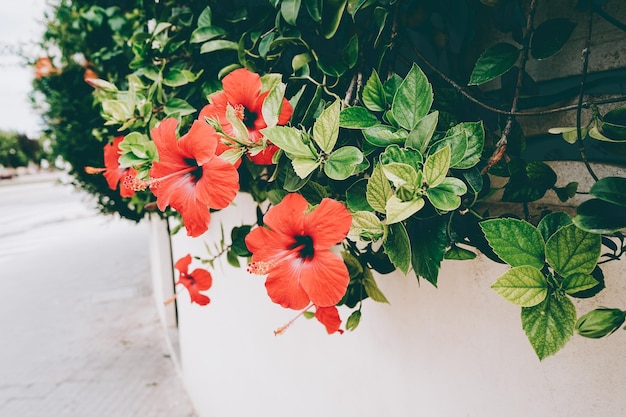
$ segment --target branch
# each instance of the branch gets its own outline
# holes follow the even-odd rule
[[[523,81],[526,65],[528,59],[530,40],[533,30],[533,24],[538,0],[532,0],[528,14],[524,33],[522,54],[512,103],[511,106],[511,112],[516,112]],[[485,166],[481,171],[482,174],[488,172],[490,168],[497,164],[505,154],[508,141],[508,137],[512,128],[514,116],[509,114],[500,138],[492,155]]]

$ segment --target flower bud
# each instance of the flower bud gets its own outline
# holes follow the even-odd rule
[[[581,336],[591,338],[600,338],[609,335],[617,330],[624,322],[626,318],[626,312],[619,309],[600,308],[591,311],[579,318],[575,326],[576,330]]]

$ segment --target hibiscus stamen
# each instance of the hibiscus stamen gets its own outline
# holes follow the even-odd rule
[[[297,315],[289,321],[289,322],[275,330],[274,329],[274,334],[275,336],[283,334],[294,322],[306,312],[314,306],[312,303],[303,310]]]
[[[99,168],[88,166],[87,165],[84,169],[87,174],[98,174],[106,171],[106,168]]]
[[[249,273],[257,275],[267,275],[272,268],[276,263],[272,261],[267,262],[261,261],[256,261],[248,264],[247,271]]]
[[[164,305],[166,306],[172,303],[176,300],[177,295],[176,292],[173,296],[164,301]]]

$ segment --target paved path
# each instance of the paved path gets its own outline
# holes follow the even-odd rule
[[[167,351],[150,288],[147,225],[96,214],[89,199],[68,185],[61,185],[48,179],[42,182],[0,184],[0,417],[191,417],[195,415]]]

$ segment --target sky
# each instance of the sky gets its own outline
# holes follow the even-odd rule
[[[34,68],[27,66],[22,58],[13,51],[21,49],[29,56],[39,56],[37,45],[41,38],[44,28],[44,12],[46,8],[47,0],[19,0],[11,2],[11,6],[3,8],[0,18],[0,130],[21,132],[32,138],[36,138],[41,129],[40,118],[35,112],[29,102],[28,98],[34,73]]]

